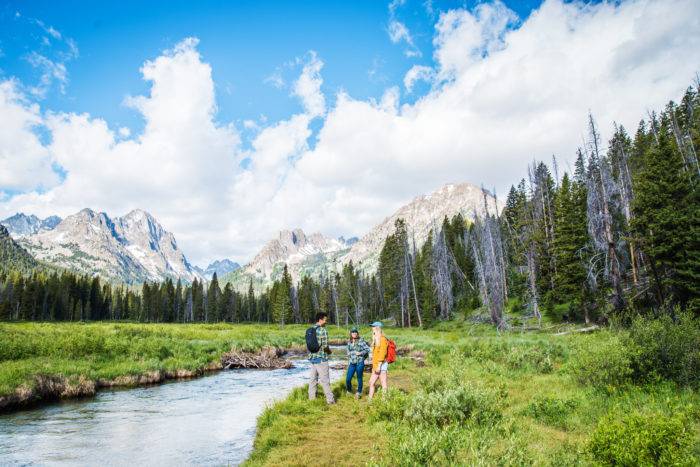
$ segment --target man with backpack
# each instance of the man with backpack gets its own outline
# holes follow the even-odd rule
[[[308,391],[310,400],[315,399],[317,390],[317,384],[320,384],[324,392],[327,404],[334,404],[335,402],[332,390],[330,384],[329,365],[328,360],[331,352],[328,342],[328,333],[325,327],[328,317],[327,313],[323,312],[316,313],[316,324],[306,330],[306,343],[309,354],[308,358],[311,364],[309,387]]]

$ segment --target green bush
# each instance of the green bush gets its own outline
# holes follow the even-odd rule
[[[568,417],[578,406],[578,401],[571,399],[562,399],[545,396],[536,398],[525,408],[525,414],[548,425],[560,428],[566,428],[568,425]]]
[[[396,466],[439,465],[455,465],[455,458],[460,446],[464,444],[466,432],[459,427],[449,427],[417,426],[413,427],[401,425],[395,428],[389,448],[389,465]]]
[[[413,428],[403,427],[392,434],[395,438],[390,447],[391,465],[404,466],[427,465],[432,464],[433,457],[438,453],[440,441],[440,430],[435,428],[423,428],[417,427]]]
[[[380,421],[399,421],[403,419],[404,412],[407,406],[409,397],[405,392],[395,389],[389,388],[385,393],[381,393],[374,397],[369,408],[368,415],[368,419],[375,422]]]
[[[605,465],[638,466],[673,465],[680,466],[696,465],[698,460],[693,453],[693,435],[688,418],[684,413],[677,413],[671,416],[665,413],[659,411],[645,414],[639,412],[630,414],[616,413],[604,418],[595,429],[588,444],[588,449],[595,460]]]
[[[572,362],[570,367],[577,381],[582,384],[595,386],[595,388],[611,392],[624,386],[629,383],[632,372],[631,365],[630,351],[618,337],[611,337],[604,342],[589,343],[579,351],[576,359]]]
[[[480,424],[492,424],[500,420],[501,416],[499,405],[502,395],[499,391],[487,388],[483,388],[468,384],[462,386],[431,392],[419,391],[410,401],[404,415],[405,419],[412,423],[442,426],[453,423],[460,423],[470,420]]]
[[[670,380],[683,385],[690,385],[696,387],[700,386],[700,322],[687,312],[679,315],[675,322],[669,315],[656,319],[638,318],[634,320],[630,329],[630,346],[633,351],[632,367],[634,371],[633,377],[640,382],[648,382],[662,378]]]

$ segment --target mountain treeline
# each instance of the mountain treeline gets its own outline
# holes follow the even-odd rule
[[[488,212],[488,193],[484,191],[485,215],[475,218],[468,212],[435,224],[423,245],[418,245],[402,219],[396,221],[394,233],[385,239],[376,273],[366,274],[361,265],[345,264],[341,271],[315,279],[303,276],[296,284],[285,266],[281,277],[260,295],[255,295],[252,280],[246,293],[235,291],[229,282],[222,287],[215,273],[211,281],[144,283],[141,290],[101,282],[99,278],[65,272],[35,271],[27,276],[25,264],[17,270],[0,272],[0,320],[132,320],[148,322],[273,322],[281,324],[310,322],[317,311],[326,310],[335,324],[358,324],[391,317],[398,326],[426,326],[435,321],[450,319],[456,311],[480,310],[475,314],[503,329],[516,318],[541,320],[544,314],[555,320],[590,322],[614,318],[626,322],[639,313],[672,314],[680,308],[700,313],[700,169],[697,152],[700,148],[700,82],[689,88],[679,103],[670,102],[660,114],[651,113],[639,123],[634,135],[613,122],[611,140],[603,143],[595,119],[589,114],[585,144],[577,150],[573,169],[562,173],[554,156],[551,163],[533,161],[523,179],[509,191],[503,212]]]

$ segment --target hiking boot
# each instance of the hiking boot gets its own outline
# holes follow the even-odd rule
[[[355,396],[355,400],[359,400],[361,396],[360,393],[356,393]]]

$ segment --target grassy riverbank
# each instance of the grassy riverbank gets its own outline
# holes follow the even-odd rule
[[[0,408],[40,402],[47,399],[92,395],[100,386],[133,386],[158,382],[171,378],[196,376],[204,371],[218,369],[221,354],[233,348],[254,351],[266,346],[285,347],[302,345],[305,326],[287,326],[283,329],[273,325],[90,323],[0,323]],[[334,328],[330,332],[331,338],[345,336],[345,330]]]
[[[309,403],[302,388],[265,411],[259,418],[254,450],[249,459],[248,466],[275,465],[379,465],[696,465],[700,457],[700,396],[695,388],[697,374],[684,381],[673,374],[667,377],[640,367],[640,363],[653,361],[655,353],[697,352],[687,340],[699,336],[688,330],[677,332],[643,323],[631,331],[602,330],[591,334],[574,333],[563,335],[541,332],[509,332],[498,335],[489,326],[466,326],[440,332],[389,332],[400,345],[412,344],[429,350],[425,366],[403,357],[391,368],[390,379],[393,388],[385,398],[356,401],[344,394],[341,383],[336,385],[339,403],[328,408],[319,400]],[[634,346],[650,338],[659,344],[656,350],[645,345],[645,351]],[[697,365],[689,360],[678,364]]]

